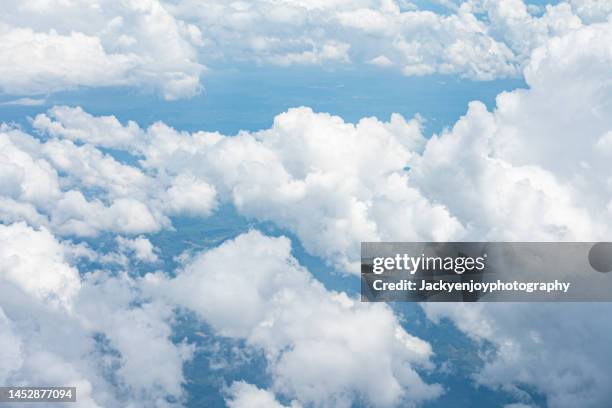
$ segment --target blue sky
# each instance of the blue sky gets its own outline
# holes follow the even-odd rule
[[[473,100],[483,101],[491,109],[498,93],[525,86],[523,79],[519,78],[479,81],[466,80],[448,75],[438,75],[423,77],[407,77],[397,73],[380,71],[371,67],[345,68],[330,70],[299,67],[286,68],[270,67],[253,68],[246,67],[228,68],[211,72],[204,77],[205,85],[203,92],[196,97],[175,101],[164,101],[156,95],[129,88],[109,88],[66,91],[50,95],[44,104],[39,106],[8,106],[3,108],[4,120],[19,122],[27,126],[26,116],[32,117],[54,105],[80,106],[95,115],[113,115],[124,121],[133,120],[145,128],[158,120],[182,130],[194,131],[199,130],[217,131],[227,134],[235,134],[240,130],[256,131],[270,127],[274,115],[293,107],[308,106],[316,111],[333,113],[352,123],[370,115],[385,120],[393,113],[399,113],[409,118],[420,113],[425,119],[426,133],[438,132],[451,125],[466,112],[467,103]],[[4,95],[2,100],[16,100],[16,95]]]

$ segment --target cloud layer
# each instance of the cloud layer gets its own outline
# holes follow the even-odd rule
[[[182,133],[159,123],[143,130],[134,123],[122,125],[114,117],[94,117],[78,108],[58,107],[34,118],[34,128],[53,137],[42,145],[47,152],[54,148],[48,166],[61,169],[70,178],[88,176],[82,165],[58,159],[62,148],[70,148],[73,162],[90,150],[89,156],[99,161],[87,179],[106,192],[107,199],[117,197],[106,210],[111,213],[118,206],[133,206],[151,217],[132,220],[133,232],[145,232],[165,226],[167,214],[211,211],[216,201],[232,203],[243,215],[271,222],[296,234],[309,252],[325,259],[342,270],[357,271],[358,243],[363,240],[533,239],[554,240],[601,239],[609,234],[609,173],[606,169],[610,124],[609,66],[612,58],[610,22],[587,26],[538,48],[524,72],[529,88],[499,94],[495,110],[491,112],[480,102],[471,103],[466,114],[451,128],[427,140],[422,134],[420,117],[407,120],[394,113],[388,122],[366,117],[354,125],[326,113],[314,113],[308,108],[296,108],[277,116],[271,129],[228,136],[208,132]],[[102,155],[92,145],[125,149],[140,157],[140,166],[127,166]],[[164,204],[146,195],[162,182],[166,183]],[[41,198],[21,192],[31,205]],[[65,201],[74,202],[76,193],[67,191]],[[48,167],[37,170],[42,174],[54,174]],[[98,230],[115,228],[111,225],[96,225]],[[88,143],[77,147],[69,140]],[[61,214],[68,218],[69,205]],[[121,222],[123,230],[131,225]]]
[[[170,340],[172,311],[167,305],[143,297],[136,281],[123,274],[114,276],[103,271],[95,271],[82,275],[69,261],[68,256],[70,243],[57,241],[45,228],[35,229],[22,223],[0,226],[0,289],[3,295],[0,301],[0,340],[3,356],[0,366],[0,379],[3,384],[26,385],[52,384],[58,386],[77,386],[79,406],[85,407],[122,406],[176,406],[183,398],[183,382],[182,363],[191,356],[192,347],[183,343],[175,344]]]
[[[27,1],[8,0],[4,3],[0,27],[0,92],[19,94],[38,94],[79,87],[85,87],[129,85],[155,89],[167,99],[193,96],[200,88],[199,78],[204,66],[198,61],[196,48],[202,41],[200,32],[196,27],[176,19],[156,0],[128,1],[99,0],[93,1],[61,1],[57,0]]]
[[[378,407],[395,406],[403,403],[412,404],[437,397],[442,393],[442,386],[425,383],[413,367],[432,369],[430,344],[407,333],[401,326],[389,307],[379,304],[363,304],[340,293],[328,291],[297,263],[290,253],[290,241],[285,238],[268,238],[255,230],[191,259],[174,280],[159,276],[147,276],[152,290],[159,296],[168,297],[171,303],[180,305],[196,312],[221,335],[246,339],[248,345],[264,350],[275,392],[309,405],[324,407],[348,407],[361,400]]]
[[[288,66],[293,65],[318,65],[369,64],[385,69],[394,69],[406,75],[453,74],[479,80],[520,76],[532,51],[553,37],[566,34],[586,24],[605,21],[611,10],[606,1],[574,0],[540,8],[527,6],[522,0],[468,0],[457,5],[447,1],[448,12],[439,14],[418,8],[409,2],[386,0],[330,1],[259,0],[250,2],[204,1],[123,0],[70,1],[50,0],[24,1],[10,0],[5,2],[0,20],[0,92],[16,94],[41,94],[80,87],[117,86],[135,86],[156,91],[168,100],[190,97],[199,92],[202,86],[200,80],[205,65],[232,67],[251,64]]]
[[[186,257],[178,271],[154,271],[159,252],[143,234],[170,228],[172,215],[208,216],[221,204],[231,204],[245,217],[271,222],[296,236],[310,254],[318,256],[343,273],[357,272],[359,241],[370,240],[599,240],[611,234],[612,180],[608,166],[612,143],[612,22],[601,17],[607,11],[575,1],[574,8],[594,23],[567,31],[564,18],[553,24],[564,35],[550,39],[537,36],[544,19],[569,10],[566,4],[551,9],[532,26],[533,43],[522,51],[508,46],[515,56],[527,55],[535,47],[523,71],[528,88],[500,94],[492,111],[476,101],[453,127],[427,139],[422,133],[422,119],[393,115],[387,122],[367,117],[355,124],[302,106],[278,115],[270,129],[229,136],[211,132],[181,132],[158,122],[145,129],[133,122],[122,123],[112,116],[96,117],[77,107],[55,107],[32,120],[32,133],[6,123],[0,127],[0,326],[0,380],[13,383],[76,384],[83,391],[82,406],[172,406],[183,402],[183,363],[192,357],[193,345],[171,340],[176,308],[193,312],[221,337],[239,339],[264,354],[271,383],[265,389],[237,380],[224,390],[228,404],[235,407],[282,403],[345,406],[360,400],[375,406],[415,404],[439,396],[444,390],[421,377],[426,370],[434,370],[432,345],[407,333],[387,306],[363,304],[322,286],[292,257],[289,239],[250,231],[211,250]],[[609,400],[610,338],[607,306],[425,305],[426,314],[434,322],[447,317],[476,341],[496,346],[475,379],[480,385],[512,391],[523,404],[533,403],[520,387],[526,384],[545,395],[550,406],[603,406]],[[520,8],[509,18],[509,2],[473,3],[468,7],[480,7],[508,26],[503,33],[520,32],[526,23]],[[109,234],[118,248],[116,253],[98,253],[87,244],[68,241]],[[340,2],[292,2],[291,6],[321,12],[344,10],[348,3]],[[135,262],[151,265],[151,272],[140,278],[127,273]],[[78,270],[78,257],[98,260],[101,270]],[[125,152],[121,161],[106,152],[107,147]],[[111,272],[110,264],[122,266],[127,272]],[[526,40],[507,36],[509,43],[524,44]],[[80,36],[72,33],[49,33],[53,36]],[[16,21],[22,11],[7,14]]]

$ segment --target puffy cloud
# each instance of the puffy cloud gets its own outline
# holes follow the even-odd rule
[[[556,5],[547,5],[541,17],[535,18],[531,15],[527,6],[522,0],[504,0],[496,1],[484,0],[472,2],[467,8],[474,12],[480,11],[486,15],[490,22],[489,31],[490,35],[509,47],[520,61],[527,62],[531,52],[536,48],[546,43],[549,38],[566,34],[582,26],[582,20],[572,12],[572,8],[566,3],[562,2]]]
[[[134,63],[130,61],[130,57],[125,55],[106,55],[99,38],[81,33],[72,33],[68,35],[61,35],[54,31],[47,33],[37,33],[29,28],[9,28],[4,26],[0,32],[0,57],[3,62],[0,66],[0,73],[4,79],[1,84],[3,92],[32,94],[49,92],[77,87],[77,85],[86,86],[98,85],[102,86],[126,84],[126,73]]]
[[[608,20],[610,15],[612,12],[612,4],[605,0],[570,0],[570,3],[575,10],[577,14],[587,22],[602,22]]]
[[[350,59],[347,52],[350,48],[349,44],[336,41],[327,41],[319,47],[316,43],[311,50],[307,50],[300,52],[290,52],[280,55],[273,55],[269,57],[269,62],[277,65],[286,66],[298,64],[310,65],[311,64],[321,64],[325,62],[331,61],[348,62]]]
[[[12,384],[48,383],[79,387],[79,406],[173,406],[169,401],[180,403],[183,393],[183,364],[193,353],[192,345],[171,342],[173,311],[176,305],[193,309],[223,335],[245,338],[251,346],[263,349],[268,359],[275,392],[319,405],[348,406],[356,399],[365,398],[375,406],[391,406],[402,402],[416,402],[434,398],[442,392],[441,387],[425,383],[414,369],[431,369],[429,344],[405,332],[389,308],[382,305],[364,305],[340,293],[328,291],[292,258],[289,239],[266,237],[254,231],[191,259],[174,279],[159,273],[135,279],[124,273],[114,275],[101,270],[80,276],[71,264],[75,257],[92,255],[88,246],[59,242],[45,229],[36,230],[22,223],[0,227],[0,266],[3,296],[0,300],[0,343],[12,357],[3,360],[0,371],[3,379]],[[272,391],[256,391],[237,385],[231,388],[233,404],[240,404],[271,401]],[[150,243],[143,238],[129,239],[117,238],[119,245],[152,254]],[[45,272],[31,285],[28,280],[40,271]],[[57,308],[55,298],[66,299],[60,304],[69,306]],[[244,313],[244,302],[248,303],[248,313]],[[371,330],[363,336],[364,326]],[[242,311],[236,314],[236,304]],[[356,368],[370,367],[365,371]]]
[[[487,80],[499,77],[518,76],[533,50],[552,37],[565,34],[580,27],[583,19],[588,22],[605,20],[610,11],[605,1],[578,1],[547,6],[541,16],[536,16],[522,0],[506,0],[500,1],[478,0],[463,1],[459,5],[447,4],[449,13],[439,14],[406,6],[399,2],[384,0],[346,1],[330,2],[257,0],[249,3],[208,1],[190,1],[166,5],[172,14],[195,24],[201,29],[206,39],[201,52],[207,60],[239,62],[255,60],[260,63],[284,65],[295,64],[366,62],[381,66],[394,66],[406,75],[457,74],[475,79]]]
[[[612,24],[608,23],[582,28],[563,37],[551,40],[546,46],[536,50],[525,74],[529,89],[502,93],[497,98],[497,108],[489,113],[481,103],[472,103],[466,115],[450,130],[429,140],[423,155],[413,162],[413,181],[427,197],[445,203],[451,212],[470,227],[469,237],[478,239],[539,240],[597,240],[609,235],[611,225],[605,221],[610,194],[606,152],[600,146],[612,124],[608,112],[612,96],[608,66],[612,60],[612,50],[609,46],[612,36]],[[550,104],[551,99],[562,103]]]
[[[495,346],[496,352],[486,360],[483,368],[475,377],[479,384],[511,392],[528,402],[532,402],[521,388],[521,384],[528,384],[547,397],[547,406],[564,408],[578,405],[586,407],[604,407],[612,396],[608,383],[612,358],[607,346],[612,339],[608,323],[604,317],[610,307],[593,304],[485,304],[481,305],[429,303],[422,305],[428,316],[436,322],[443,318],[450,318],[464,332],[480,342],[486,340]]]
[[[88,201],[80,191],[71,190],[56,202],[56,206],[53,210],[53,220],[56,229],[61,235],[95,236],[101,231],[111,231],[130,234],[135,234],[158,231],[161,225],[150,212],[148,207],[140,201],[129,198],[118,198],[108,207],[98,200]]]
[[[46,104],[47,100],[46,98],[31,98],[25,97],[0,103],[1,106],[41,106]]]
[[[216,205],[216,199],[232,202],[244,215],[274,222],[296,234],[308,251],[326,259],[341,269],[355,269],[359,240],[479,239],[496,236],[513,240],[528,233],[543,239],[573,239],[605,236],[610,227],[597,221],[608,204],[604,149],[600,149],[611,126],[604,113],[610,94],[605,87],[609,64],[610,23],[581,27],[536,49],[524,73],[530,89],[499,94],[494,113],[475,101],[453,128],[426,141],[420,132],[420,118],[408,121],[396,114],[386,123],[367,117],[354,125],[327,114],[317,114],[306,108],[293,109],[276,117],[273,126],[267,130],[230,137],[208,132],[182,133],[158,123],[145,130],[130,122],[125,127],[111,117],[95,118],[78,109],[56,108],[34,120],[35,127],[52,135],[108,147],[122,147],[143,157],[141,164],[146,171],[172,177],[174,184],[166,189],[167,204],[159,211],[171,214],[175,211],[204,215]],[[494,12],[506,16],[509,6],[499,3]],[[567,101],[557,109],[548,103],[551,99]],[[577,85],[558,87],[576,77]],[[515,18],[526,17],[519,9]],[[103,139],[98,134],[117,134]],[[585,103],[595,107],[586,112]],[[578,196],[590,197],[584,203]],[[573,120],[580,111],[580,121]]]
[[[178,2],[157,0],[130,1],[126,0],[64,1],[57,0],[5,1],[0,27],[0,91],[19,94],[38,94],[79,87],[128,85],[158,90],[167,100],[192,96],[200,90],[200,75],[204,69],[202,60],[221,65],[249,63],[282,65],[366,63],[395,68],[407,75],[452,74],[483,80],[519,75],[534,49],[544,44],[550,38],[568,33],[587,23],[606,21],[612,10],[606,0],[575,0],[547,6],[541,15],[534,15],[532,9],[521,0],[470,0],[449,7],[449,13],[438,14],[388,0],[340,1],[329,2],[260,0],[249,2],[230,2],[215,0]]]
[[[113,147],[122,146],[139,142],[124,135],[138,128],[134,123],[124,129],[114,118],[94,118],[78,109],[73,113],[81,115],[80,119],[74,115],[70,117],[59,109],[53,109],[49,115],[56,114],[72,127],[68,129],[60,129],[56,122],[50,122],[49,117],[40,116],[32,123],[40,129],[45,129],[50,137],[44,142],[8,125],[0,126],[0,194],[0,208],[7,208],[0,215],[0,219],[9,222],[25,220],[36,226],[44,226],[62,235],[94,236],[104,231],[132,234],[152,232],[170,225],[169,215],[191,214],[202,215],[208,214],[216,205],[216,191],[214,187],[185,174],[176,175],[146,174],[139,166],[120,163],[109,155],[89,144],[76,144],[69,139],[80,140],[90,138],[93,143],[103,141]],[[125,134],[107,140],[100,136],[106,130],[111,136],[117,128]],[[54,137],[61,133],[62,138]]]
[[[363,304],[340,293],[328,291],[291,257],[290,241],[285,238],[269,238],[254,230],[223,244],[219,247],[197,255],[187,263],[173,280],[152,274],[145,278],[152,292],[159,296],[167,296],[172,302],[195,311],[221,335],[245,338],[248,344],[264,350],[273,382],[272,390],[300,402],[317,406],[349,407],[357,400],[364,400],[373,406],[394,406],[401,403],[412,404],[436,397],[442,392],[442,387],[425,383],[414,368],[431,368],[432,351],[429,344],[407,333],[400,325],[390,308],[381,304]],[[230,388],[233,406],[241,406],[247,399],[249,407],[266,402],[275,403],[273,395],[243,383],[239,383]]]
[[[0,225],[0,279],[18,287],[29,295],[46,302],[69,308],[80,287],[80,279],[77,271],[65,263],[63,248],[47,230],[43,228],[39,232],[22,223],[18,223],[10,226]]]
[[[612,126],[612,93],[609,68],[612,57],[612,22],[582,28],[563,37],[553,39],[534,52],[525,74],[529,88],[499,95],[495,112],[487,112],[481,104],[472,104],[467,114],[452,129],[429,141],[424,154],[415,165],[415,180],[427,195],[447,203],[450,211],[472,226],[475,238],[493,240],[605,240],[610,234],[610,190],[609,151],[606,147],[607,136]],[[480,384],[513,392],[527,404],[533,403],[520,386],[527,384],[545,396],[550,407],[603,407],[611,397],[606,379],[610,377],[609,324],[601,317],[609,313],[608,305],[568,304],[500,304],[458,305],[424,304],[424,310],[433,321],[448,317],[464,332],[479,342],[493,344],[497,352],[489,354],[475,380]]]
[[[158,90],[167,99],[191,96],[200,91],[199,76],[204,67],[197,61],[196,46],[202,43],[198,28],[173,18],[157,0],[133,1],[98,0],[94,1],[67,1],[52,0],[24,2],[13,0],[3,3],[3,10],[0,27],[0,90],[7,93],[28,94],[44,93],[84,86],[134,85]]]
[[[276,117],[271,129],[253,133],[244,132],[234,138],[203,132],[188,134],[157,124],[146,130],[135,129],[133,123],[121,128],[117,133],[146,134],[147,144],[134,141],[132,146],[142,155],[144,168],[176,176],[190,172],[192,181],[213,184],[221,200],[230,200],[244,215],[274,222],[294,232],[309,252],[327,259],[339,268],[350,269],[358,259],[358,243],[363,240],[512,239],[528,236],[539,239],[595,239],[606,235],[611,226],[599,221],[609,205],[605,149],[600,148],[612,126],[605,112],[611,93],[605,87],[609,64],[610,23],[581,28],[538,49],[525,72],[530,89],[499,94],[495,111],[489,112],[480,102],[470,104],[467,114],[450,129],[427,140],[421,134],[419,117],[409,121],[395,114],[387,123],[368,117],[354,125],[327,114],[317,114],[306,108],[293,109]],[[83,126],[77,122],[71,124],[58,115],[53,122],[41,115],[39,130],[58,129],[57,135],[76,135]],[[558,87],[560,80],[577,79],[577,86]],[[566,101],[563,105],[554,108],[548,103],[552,99]],[[101,124],[109,118],[88,118]],[[101,140],[102,146],[115,143]]]
[[[444,206],[431,202],[410,185],[405,167],[425,143],[419,117],[407,121],[401,115],[393,114],[388,123],[366,117],[354,125],[327,114],[318,114],[307,108],[296,108],[277,116],[271,129],[255,133],[244,132],[234,137],[227,137],[214,133],[199,132],[192,134],[176,131],[162,124],[155,124],[145,131],[134,127],[131,123],[116,132],[120,134],[146,134],[143,138],[133,140],[131,148],[143,157],[141,164],[148,171],[173,177],[174,184],[167,192],[169,211],[182,210],[188,213],[205,214],[216,204],[215,191],[221,200],[232,202],[244,215],[274,222],[296,233],[309,251],[328,260],[342,270],[347,269],[356,273],[360,240],[417,239],[447,239],[462,230],[460,223],[448,213]],[[102,140],[85,136],[88,129],[95,128],[101,133],[106,126],[111,134],[117,126],[115,119],[91,117],[78,109],[56,108],[50,112],[54,120],[42,114],[34,122],[38,129],[57,136],[65,135],[79,141],[93,141],[102,146],[114,146],[113,137]],[[69,111],[68,115],[55,113]]]
[[[31,124],[37,129],[43,129],[51,136],[60,136],[69,140],[87,142],[96,145],[101,145],[110,148],[129,150],[135,145],[139,145],[139,139],[143,137],[142,133],[136,123],[131,121],[124,127],[114,116],[95,117],[85,112],[79,107],[71,108],[63,106],[55,106],[49,110],[47,115],[37,115]]]
[[[172,307],[143,296],[137,281],[124,274],[115,276],[103,271],[93,272],[80,277],[76,268],[69,263],[69,248],[44,229],[36,230],[21,223],[0,226],[0,336],[0,380],[4,384],[36,386],[42,384],[77,387],[79,407],[120,406],[171,406],[180,404],[184,379],[182,369],[184,361],[190,358],[193,347],[184,343],[175,344],[171,340]]]
[[[124,275],[115,278],[103,273],[95,273],[87,275],[78,301],[79,314],[83,326],[91,333],[102,333],[109,346],[120,354],[120,360],[116,361],[116,374],[131,393],[130,397],[134,399],[134,406],[147,405],[147,400],[163,406],[173,406],[165,400],[170,396],[178,400],[175,405],[179,405],[183,391],[182,386],[184,382],[183,363],[193,354],[193,346],[185,343],[174,344],[171,339],[173,312],[171,306],[140,295],[139,281],[131,279]],[[133,303],[141,303],[136,308]]]
[[[382,67],[386,67],[394,65],[393,64],[393,63],[390,59],[383,55],[374,58],[368,61],[368,63],[374,65]]]
[[[205,216],[210,215],[212,211],[216,206],[216,191],[215,187],[189,174],[182,173],[176,176],[172,184],[166,191],[166,196],[165,201],[167,205],[167,211],[171,214],[185,214],[195,216]]]
[[[158,259],[157,253],[160,249],[155,248],[147,238],[140,236],[133,239],[122,237],[117,237],[116,240],[121,250],[132,254],[137,260],[145,262],[156,262]]]
[[[229,408],[281,408],[286,407],[277,401],[273,393],[260,389],[255,386],[242,381],[237,381],[232,384],[227,393],[226,403]],[[298,408],[299,404],[295,403],[290,406],[293,407]]]

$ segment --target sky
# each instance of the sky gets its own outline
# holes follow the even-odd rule
[[[607,303],[473,304],[362,303],[359,299],[359,246],[361,241],[608,241],[612,230],[612,46],[612,4],[604,0],[537,1],[507,0],[428,1],[352,0],[163,1],[157,0],[8,0],[0,18],[0,385],[76,385],[78,407],[447,407],[605,407],[612,396],[611,308]]]

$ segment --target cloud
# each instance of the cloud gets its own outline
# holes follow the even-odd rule
[[[87,255],[87,247],[60,242],[44,229],[36,230],[22,223],[0,226],[0,284],[3,294],[0,304],[0,342],[12,356],[3,362],[0,374],[7,383],[34,384],[41,382],[79,387],[80,406],[136,405],[173,406],[169,401],[180,403],[183,393],[183,363],[193,355],[193,347],[185,343],[173,343],[171,324],[177,305],[195,311],[221,335],[244,338],[249,345],[264,350],[273,383],[272,390],[253,393],[238,386],[232,388],[234,405],[264,398],[275,393],[322,406],[348,406],[357,399],[365,398],[374,406],[392,406],[402,402],[413,403],[434,398],[443,391],[439,385],[425,383],[415,369],[432,370],[430,345],[404,331],[391,310],[387,306],[362,304],[341,293],[328,291],[291,257],[291,245],[287,238],[271,238],[254,231],[243,235],[212,250],[195,255],[174,278],[158,273],[132,279],[127,273],[112,274],[101,269],[80,275],[69,262],[76,255]],[[117,238],[119,246],[152,253],[150,243],[142,238],[133,239]]]
[[[342,270],[358,271],[359,240],[414,239],[447,239],[464,228],[447,211],[445,207],[429,201],[417,190],[411,187],[405,169],[410,160],[425,144],[419,116],[407,122],[401,115],[393,114],[388,123],[366,117],[356,124],[345,123],[341,118],[303,108],[292,109],[276,117],[271,129],[255,133],[244,132],[234,137],[226,137],[216,133],[198,132],[191,134],[177,131],[159,123],[143,131],[131,123],[119,129],[115,118],[94,118],[77,109],[55,108],[48,115],[39,115],[34,122],[37,129],[58,137],[67,137],[79,141],[91,141],[105,147],[116,146],[115,138],[100,139],[90,135],[115,133],[133,145],[125,147],[144,157],[141,164],[150,172],[174,177],[175,183],[167,192],[173,203],[169,210],[198,211],[196,196],[186,191],[183,182],[194,188],[205,213],[216,205],[216,198],[233,203],[241,213],[249,217],[272,221],[297,234],[308,251],[324,258]],[[400,225],[412,225],[408,230]],[[90,134],[88,128],[97,130]]]
[[[422,119],[393,115],[387,122],[367,117],[354,124],[328,114],[297,107],[277,116],[269,129],[229,136],[208,132],[180,132],[159,122],[144,130],[134,123],[121,124],[115,117],[95,117],[77,108],[55,108],[33,120],[40,138],[3,124],[0,130],[0,215],[5,223],[24,220],[31,226],[10,227],[13,234],[21,229],[42,239],[46,232],[67,236],[110,233],[135,236],[171,226],[169,216],[177,213],[207,215],[220,203],[231,203],[245,216],[273,223],[295,234],[309,253],[321,257],[342,271],[356,271],[361,240],[605,240],[610,234],[610,183],[608,136],[612,128],[610,76],[612,27],[611,21],[574,28],[535,47],[524,70],[527,88],[499,94],[493,111],[474,101],[464,116],[450,128],[428,139],[421,132]],[[21,333],[16,300],[26,291],[31,308],[56,291],[70,302],[87,330],[73,329],[85,339],[98,330],[137,365],[145,364],[126,332],[133,326],[156,339],[155,349],[168,356],[173,377],[190,350],[168,342],[171,304],[197,311],[220,335],[241,339],[265,353],[271,377],[269,389],[259,390],[241,384],[228,394],[228,401],[243,401],[242,394],[273,403],[282,397],[309,403],[349,404],[359,397],[379,406],[432,399],[442,391],[421,378],[415,368],[431,369],[429,344],[404,332],[390,309],[380,305],[363,305],[342,294],[327,290],[291,258],[289,241],[250,232],[213,250],[194,256],[174,278],[159,274],[147,275],[145,294],[139,280],[100,274],[81,279],[79,293],[62,295],[63,285],[28,286],[6,258],[6,295],[0,304],[9,323],[2,341],[25,352],[26,357],[11,361],[10,370],[30,379],[42,378],[27,361],[56,361],[70,380],[88,381],[83,387],[107,383],[89,365],[77,361],[94,346],[77,348],[74,354],[27,354],[56,332],[46,326],[41,337]],[[545,395],[551,406],[603,406],[609,399],[609,339],[605,308],[582,305],[424,305],[427,314],[434,322],[447,317],[474,339],[496,345],[476,379],[480,385],[512,391],[523,404],[533,403],[519,388],[524,383]],[[133,377],[137,369],[124,362],[118,374],[145,395],[177,394],[181,381],[156,370],[142,380]],[[131,164],[121,163],[101,151],[106,147],[126,150],[135,158]],[[502,19],[508,19],[508,2],[494,4]],[[560,5],[547,11],[549,17],[568,8]],[[373,349],[386,358],[370,362]],[[98,310],[108,311],[108,318],[97,320]],[[150,382],[164,385],[161,393]],[[314,11],[328,6],[311,4]],[[86,299],[98,299],[86,308]],[[362,329],[373,323],[377,330]],[[517,22],[525,15],[518,9]]]
[[[380,407],[413,404],[440,396],[442,389],[439,385],[425,383],[415,368],[431,369],[432,350],[428,343],[409,334],[402,328],[390,308],[381,304],[363,304],[341,293],[328,291],[291,257],[290,241],[286,238],[269,238],[254,230],[209,251],[194,256],[172,280],[156,274],[145,277],[154,296],[167,296],[170,302],[194,310],[221,335],[246,339],[248,344],[265,352],[272,381],[272,391],[308,405],[338,407],[348,407],[358,400],[364,400],[370,405]],[[274,395],[239,382],[230,388],[234,406],[239,406],[247,398],[250,405],[274,400]]]
[[[20,98],[0,103],[0,105],[7,106],[41,106],[46,104],[48,99],[44,98],[30,98],[26,97],[24,98]]]
[[[48,115],[37,115],[32,122],[33,128],[42,129],[51,136],[60,137],[75,141],[81,141],[116,149],[129,150],[135,145],[140,145],[139,140],[144,136],[137,124],[131,121],[124,127],[115,117],[111,116],[96,117],[83,111],[80,107],[71,108],[63,106],[55,106],[48,110]]]
[[[513,404],[508,404],[503,407],[506,408],[533,408],[536,406],[532,405],[529,405],[521,403],[511,403]]]
[[[227,406],[230,408],[281,408],[286,407],[277,401],[273,393],[260,389],[255,386],[242,381],[239,381],[232,383],[227,392],[228,396],[226,399]],[[292,403],[291,407],[299,408],[299,404]]]
[[[16,286],[29,295],[43,301],[59,306],[70,308],[74,298],[80,287],[80,280],[77,271],[64,262],[63,248],[47,230],[43,228],[39,231],[34,230],[23,223],[18,223],[10,226],[0,225],[0,278],[4,281]],[[28,256],[23,256],[26,251]]]
[[[170,187],[166,190],[167,210],[170,214],[184,214],[194,216],[209,216],[217,204],[217,196],[215,187],[187,173],[182,173],[177,176]]]
[[[586,407],[604,407],[612,396],[608,383],[612,358],[607,345],[612,340],[608,322],[602,317],[610,307],[593,304],[494,304],[476,305],[458,304],[448,305],[428,303],[423,305],[428,317],[437,322],[442,318],[449,318],[464,332],[478,341],[488,341],[496,348],[496,352],[486,360],[483,368],[476,375],[475,380],[482,385],[511,392],[528,403],[532,402],[520,385],[527,384],[546,396],[547,406],[564,408],[578,405]]]
[[[248,63],[285,66],[296,65],[332,65],[353,63],[392,67],[407,75],[453,74],[479,80],[519,76],[532,51],[553,37],[563,35],[593,22],[605,22],[612,10],[605,1],[577,0],[546,6],[541,16],[536,14],[521,0],[486,1],[482,0],[463,1],[443,15],[388,0],[339,1],[329,2],[260,0],[249,2],[229,2],[216,0],[175,2],[154,0],[116,2],[111,0],[77,1],[66,2],[58,0],[28,1],[9,0],[5,2],[0,24],[0,92],[19,94],[41,94],[80,87],[131,86],[155,90],[168,100],[194,96],[201,90],[200,76],[208,62],[221,66],[233,66]]]
[[[192,96],[200,90],[199,76],[204,66],[197,61],[196,47],[202,42],[198,28],[175,19],[157,0],[149,0],[138,2],[117,2],[104,0],[67,2],[55,0],[25,2],[10,0],[3,4],[3,13],[0,21],[0,92],[19,94],[38,94],[82,87],[129,85],[155,89],[168,100]]]
[[[108,118],[97,120],[79,110],[74,111],[83,115],[78,122],[65,121],[63,125],[86,126],[76,131],[68,131],[66,138],[52,137],[66,130],[45,122],[38,116],[33,125],[41,129],[46,128],[50,137],[44,142],[8,125],[0,126],[0,167],[0,191],[3,196],[0,203],[6,209],[0,216],[6,223],[24,219],[36,226],[44,226],[61,235],[95,236],[104,230],[126,234],[138,234],[156,231],[171,224],[167,216],[186,214],[207,215],[216,205],[216,189],[201,180],[197,180],[186,173],[169,176],[162,174],[148,175],[137,166],[121,163],[89,144],[77,145],[70,140],[86,133],[93,142],[104,140],[113,147],[125,146],[132,142],[129,124],[127,130]],[[117,135],[115,139],[101,137],[104,131]],[[120,128],[127,136],[116,134],[115,128]],[[104,125],[95,127],[96,122]],[[51,110],[51,116],[58,110]]]
[[[328,41],[319,48],[317,45],[314,45],[312,50],[307,50],[299,52],[291,52],[280,55],[274,55],[269,57],[269,62],[276,65],[287,66],[299,64],[300,65],[304,65],[321,64],[328,61],[349,62],[348,52],[350,45],[345,43],[334,41]]]
[[[172,15],[197,25],[206,39],[200,54],[210,62],[237,63],[251,60],[261,64],[287,65],[302,64],[369,63],[381,66],[394,66],[406,75],[456,74],[473,79],[483,80],[520,75],[532,51],[552,37],[565,34],[580,27],[583,22],[603,21],[610,11],[601,1],[578,1],[547,6],[540,16],[532,15],[529,7],[521,0],[485,1],[466,1],[449,8],[449,13],[439,14],[385,0],[341,1],[325,4],[309,1],[281,1],[259,0],[247,3],[231,3],[209,0],[203,3],[192,1],[166,4]]]
[[[382,67],[386,67],[394,65],[393,64],[393,62],[388,58],[383,55],[374,58],[368,61],[368,63],[374,65]]]
[[[578,15],[587,22],[603,22],[607,20],[612,12],[612,4],[604,0],[570,0],[570,3]]]
[[[191,357],[193,347],[185,343],[174,344],[171,340],[171,322],[174,312],[164,303],[156,302],[142,295],[138,283],[124,273],[114,276],[102,270],[81,275],[69,262],[66,246],[43,228],[36,230],[21,223],[0,226],[0,289],[3,295],[0,299],[0,341],[1,349],[0,380],[4,384],[35,386],[42,384],[77,387],[79,407],[121,406],[162,406],[167,407],[179,405],[183,395],[183,362]]]
[[[612,59],[608,45],[612,37],[612,25],[608,23],[589,26],[550,41],[547,45],[536,50],[524,73],[529,89],[498,94],[496,109],[489,113],[481,103],[470,104],[467,114],[449,130],[430,139],[422,155],[413,162],[412,181],[427,198],[446,204],[450,212],[468,226],[468,237],[481,239],[534,240],[583,240],[602,239],[610,234],[610,223],[605,221],[609,197],[609,172],[606,167],[607,153],[597,144],[612,127],[610,116],[604,113],[609,110],[611,96],[608,67]],[[551,100],[561,102],[552,105]]]
[[[141,236],[133,239],[126,238],[118,236],[116,239],[121,251],[131,253],[139,261],[152,263],[158,261],[158,257],[156,252],[159,252],[159,249],[154,247],[148,239]]]
[[[612,100],[609,66],[612,60],[612,22],[586,27],[551,41],[535,51],[525,73],[529,89],[499,94],[495,111],[487,112],[481,104],[472,104],[467,114],[450,130],[430,140],[420,161],[415,164],[415,180],[429,196],[447,203],[451,212],[472,225],[477,237],[493,240],[605,240],[610,234],[609,212],[610,190],[609,152],[604,145],[612,125],[610,108]],[[568,304],[511,304],[454,305],[424,304],[423,308],[432,320],[449,319],[473,339],[495,345],[496,352],[485,359],[484,367],[475,377],[479,384],[512,392],[529,404],[533,402],[521,388],[525,383],[546,396],[547,404],[552,407],[600,407],[606,405],[612,395],[605,379],[610,377],[609,324],[600,317],[608,313],[608,305]]]

